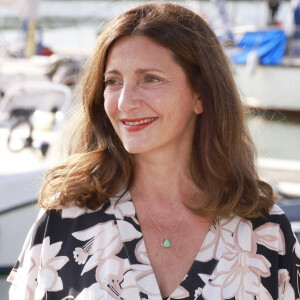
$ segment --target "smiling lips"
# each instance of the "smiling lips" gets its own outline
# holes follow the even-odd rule
[[[122,119],[121,121],[124,125],[125,129],[128,131],[138,131],[143,129],[154,122],[158,118],[152,117],[151,118],[147,118],[131,119]]]

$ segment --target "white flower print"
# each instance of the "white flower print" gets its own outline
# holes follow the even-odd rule
[[[128,299],[132,300],[136,299],[140,299],[139,292],[131,269],[129,264],[128,259],[122,259],[118,257],[114,256],[101,262],[98,266],[96,272],[96,279],[99,284],[99,287],[108,292],[109,295],[115,299]]]
[[[204,240],[200,250],[197,255],[196,260],[203,262],[209,261],[213,259],[219,260],[221,256],[226,245],[227,241],[230,237],[233,231],[238,218],[228,219],[215,220],[208,232]]]
[[[110,256],[114,255],[120,251],[122,247],[122,244],[118,228],[113,221],[111,221],[104,223],[99,223],[96,225],[85,230],[79,231],[72,234],[76,239],[83,241],[89,241],[81,248],[76,248],[74,252],[73,252],[75,260],[80,264],[85,264],[83,269],[81,275],[97,266],[100,260],[104,260]],[[88,256],[92,256],[88,259],[87,261]]]
[[[207,283],[210,278],[210,275],[208,274],[198,273],[198,275],[202,280],[205,284]]]
[[[76,300],[95,300],[97,299],[95,293],[92,289],[88,288],[84,288],[86,289],[83,289],[79,295],[74,299]],[[71,299],[67,297],[66,297],[65,299]]]
[[[96,282],[89,287],[84,289],[74,298],[75,297],[68,295],[70,296],[65,297],[62,299],[60,300],[72,300],[70,299],[79,300],[115,300],[115,297],[111,297],[107,292],[101,288],[100,287],[98,283]]]
[[[100,287],[98,283],[93,283],[89,288],[85,288],[75,299],[76,300],[115,300],[115,297],[111,297],[107,292],[101,288]],[[69,298],[65,299],[68,300],[69,300]]]
[[[9,290],[9,299],[19,299],[30,300],[34,298],[33,294],[33,290],[30,286],[32,282],[31,280],[29,284],[28,281],[23,279],[27,277],[27,271],[23,268],[20,267],[14,277],[11,288]],[[11,278],[8,280],[12,280]]]
[[[217,266],[213,274],[211,282],[207,282],[209,286],[221,288],[219,294],[220,298],[213,298],[216,299],[229,299],[234,297],[238,300],[251,299],[259,294],[259,288],[261,284],[261,280],[260,277],[266,277],[270,276],[270,267],[271,265],[265,257],[256,253],[257,249],[257,245],[253,237],[252,223],[246,220],[241,220],[238,225],[234,238],[229,242],[224,253]],[[209,289],[204,289],[204,295],[205,299],[209,299],[206,294]]]
[[[30,300],[34,298],[34,293],[37,286],[37,282],[36,280],[41,258],[42,244],[37,244],[31,247],[33,236],[33,233],[36,227],[37,222],[43,217],[46,212],[44,209],[41,209],[38,214],[37,218],[34,223],[31,227],[28,233],[21,253],[18,260],[22,261],[21,266],[19,266],[17,270],[12,270],[7,280],[13,283],[9,291],[10,299],[19,299]]]
[[[132,266],[138,287],[144,293],[150,296],[154,300],[161,300],[160,292],[153,270],[150,263],[146,249],[144,240],[142,238],[137,244],[135,250],[135,256],[141,264],[133,264]]]
[[[73,252],[73,255],[75,260],[79,265],[84,264],[85,264],[87,260],[89,255],[90,255],[89,250],[91,243],[92,245],[93,240],[92,238],[86,245],[85,244],[83,248],[78,247],[77,246]]]
[[[183,287],[182,286],[178,286],[176,289],[171,295],[168,299],[181,299],[186,298],[190,296],[189,292]]]
[[[144,239],[141,239],[137,244],[135,250],[135,255],[138,261],[142,263],[143,264],[150,265],[150,261],[148,255],[145,245]]]
[[[280,269],[278,272],[278,283],[279,291],[278,289],[279,296],[278,300],[295,300],[295,295],[294,290],[291,284],[289,283],[290,279],[289,272],[285,269]]]
[[[100,287],[98,283],[97,282],[88,287],[89,288],[84,288],[76,297],[76,299],[73,295],[69,295],[61,299],[62,300],[73,300],[71,299],[78,300],[115,300],[116,298],[111,296],[109,293],[101,288]]]
[[[28,271],[30,268],[30,274],[34,273],[33,270],[37,271],[37,267],[36,269],[31,267],[32,262],[33,263],[37,266],[38,266],[38,262],[40,257],[41,245],[42,244],[38,244],[34,246],[30,250],[30,246],[32,243],[32,236],[34,229],[35,231],[36,224],[42,217],[45,213],[46,212],[44,209],[40,209],[37,218],[34,223],[31,227],[27,235],[20,255],[19,256],[19,261],[23,256],[26,258],[23,262],[23,267],[19,267],[19,269],[18,270],[26,268],[26,263]],[[9,282],[13,282],[15,278],[15,271],[13,270],[7,279]],[[32,261],[27,258],[32,256]],[[28,267],[28,264],[30,264],[30,267]]]
[[[260,284],[259,288],[259,292],[256,298],[258,298],[255,300],[273,300],[272,296],[270,294],[266,288],[261,284]]]
[[[25,258],[23,261],[22,267],[19,267],[17,273],[14,273],[14,278],[11,273],[9,280],[12,282],[12,286],[9,292],[10,299],[20,299],[29,300],[34,298],[34,293],[37,286],[37,275],[40,263],[41,252],[42,248],[42,244],[36,244],[31,249],[25,248],[23,249]],[[27,239],[26,242],[31,245],[31,239]]]
[[[42,244],[37,244],[30,249],[30,251],[26,251],[25,255],[26,258],[23,262],[23,266],[19,267],[18,271],[13,279],[12,286],[9,292],[10,299],[19,299],[30,300],[34,298],[34,292],[36,288],[37,284],[36,277],[37,279],[37,274],[40,262],[40,256]]]
[[[132,201],[129,200],[131,200],[131,196],[129,192],[128,192],[120,199],[115,201],[111,201],[111,205],[109,207],[105,212],[107,214],[115,215],[116,218],[120,220],[124,220],[124,217],[130,217],[137,224],[139,223],[138,222],[135,216],[135,209]]]
[[[275,206],[274,204],[270,210],[269,209],[269,214],[272,215],[279,215],[284,214],[284,212],[279,206],[275,204]]]
[[[41,257],[41,263],[38,274],[37,279],[38,284],[36,292],[36,299],[42,299],[46,291],[58,291],[63,289],[63,284],[61,279],[57,272],[59,270],[69,261],[69,258],[65,256],[57,256],[57,255],[61,248],[62,242],[58,242],[50,245],[50,238],[46,237],[43,241]]]
[[[199,289],[195,290],[194,299],[195,300],[199,299],[198,298],[202,293],[202,288],[197,288]]]
[[[285,255],[285,241],[284,236],[280,228],[279,224],[269,222],[255,229],[253,237],[256,242],[257,243],[261,244],[270,249],[276,251],[281,255]]]
[[[79,207],[74,204],[72,205],[71,205],[62,209],[61,213],[62,215],[62,219],[68,219],[66,218],[73,219],[74,219],[78,217],[87,213],[93,213],[101,209],[102,207],[102,206],[96,210],[91,210],[85,207],[83,208]]]
[[[159,288],[152,268],[150,265],[140,264],[132,264],[131,266],[135,276],[137,285],[139,289],[139,290],[148,295],[151,299],[156,300],[161,300],[161,296]]]
[[[122,237],[122,241],[125,242],[131,241],[139,238],[142,237],[142,233],[140,231],[136,230],[134,226],[128,222],[126,221],[121,220],[117,220],[117,222],[121,237]]]

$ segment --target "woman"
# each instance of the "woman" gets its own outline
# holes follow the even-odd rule
[[[199,16],[181,6],[170,4],[147,4],[129,10],[111,22],[101,35],[82,82],[82,109],[76,116],[69,159],[63,164],[49,171],[40,199],[40,205],[44,208],[29,234],[18,262],[10,277],[13,284],[10,291],[11,299],[218,299],[294,299],[299,297],[299,246],[283,213],[274,203],[274,196],[270,185],[258,179],[254,163],[254,151],[244,123],[242,106],[227,62],[216,36]]]

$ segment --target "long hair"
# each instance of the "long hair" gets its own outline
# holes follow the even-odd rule
[[[129,10],[110,22],[99,38],[94,51],[85,69],[81,85],[81,100],[80,109],[74,114],[75,118],[69,151],[70,156],[67,161],[49,171],[40,198],[40,206],[50,209],[73,202],[78,206],[96,209],[111,197],[122,191],[129,189],[134,181],[134,172],[135,168],[133,156],[126,151],[114,130],[104,110],[104,86],[103,77],[108,53],[115,42],[123,37],[139,35],[147,37],[172,51],[174,60],[183,68],[191,88],[199,94],[203,103],[203,114],[199,115],[196,123],[190,168],[195,184],[204,191],[209,200],[201,209],[194,211],[200,215],[221,216],[227,217],[233,213],[242,217],[256,217],[267,211],[273,204],[275,198],[271,187],[259,179],[255,165],[255,148],[249,136],[245,122],[243,107],[226,57],[216,36],[203,19],[192,11],[175,4],[145,4]],[[54,194],[60,195],[53,199]]]

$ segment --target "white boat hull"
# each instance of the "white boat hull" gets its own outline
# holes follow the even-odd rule
[[[275,66],[257,65],[252,69],[247,65],[241,65],[233,64],[232,66],[233,74],[243,101],[247,106],[269,110],[267,109],[282,111],[289,111],[300,112],[300,66]]]

